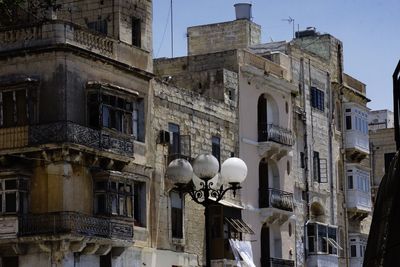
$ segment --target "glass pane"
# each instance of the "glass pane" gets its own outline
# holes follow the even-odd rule
[[[106,214],[107,213],[106,204],[106,198],[104,194],[97,194],[96,197],[96,209],[97,207],[96,213],[102,214]]]
[[[14,118],[14,106],[13,91],[8,91],[10,92],[6,92],[2,93],[3,109],[3,126],[13,126],[15,125]]]
[[[16,93],[17,120],[17,125],[27,125],[28,121],[27,111],[27,107],[26,90],[17,90]]]
[[[117,191],[117,183],[112,181],[110,184],[110,189],[114,191]]]
[[[108,107],[104,106],[102,108],[102,126],[104,127],[111,128],[110,115],[110,111]]]
[[[308,246],[309,252],[316,252],[315,247],[314,241],[314,237],[308,237]]]
[[[26,213],[27,211],[27,194],[22,192],[20,192],[19,195],[19,212],[22,213]]]
[[[5,190],[16,190],[17,188],[17,180],[15,179],[11,179],[13,180],[5,180]]]
[[[334,240],[335,241],[337,240],[336,236],[336,232],[337,232],[336,228],[329,227],[328,230],[328,237]]]
[[[6,208],[6,212],[16,212],[17,210],[17,206],[16,199],[17,201],[16,192],[12,192],[14,193],[6,193],[5,200]]]
[[[351,245],[351,255],[349,256],[353,257],[357,257],[357,250],[356,245]]]
[[[128,217],[132,217],[133,216],[133,212],[132,197],[126,197],[126,203],[127,211],[127,215]]]
[[[125,215],[125,197],[121,196],[119,198],[119,215]]]
[[[353,189],[353,176],[348,176],[348,187],[349,189]]]
[[[19,189],[23,191],[27,191],[28,189],[28,181],[24,179],[20,179],[19,182]]]
[[[111,213],[115,215],[118,214],[117,209],[117,196],[114,194],[113,194],[110,196],[111,200]]]
[[[308,236],[315,236],[315,225],[313,224],[308,224],[307,227]]]
[[[182,199],[179,194],[179,193],[172,191],[171,194],[171,204],[172,208],[177,208],[182,209],[183,204],[182,203]]]
[[[98,190],[106,190],[107,188],[107,181],[99,181],[95,183],[97,184],[96,185],[95,189]]]

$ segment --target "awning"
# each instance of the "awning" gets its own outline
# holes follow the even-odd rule
[[[240,209],[244,209],[244,207],[238,204],[237,204],[223,199],[218,202],[218,203],[222,205],[227,207],[231,207]],[[212,201],[216,201],[216,198],[210,196],[209,199],[214,200]]]
[[[238,232],[248,234],[254,234],[254,231],[241,219],[237,219],[225,217],[225,222],[226,222],[233,228]]]

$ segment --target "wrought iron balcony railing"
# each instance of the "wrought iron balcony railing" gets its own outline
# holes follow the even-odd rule
[[[295,265],[293,260],[289,260],[276,258],[270,258],[268,261],[268,265],[266,266],[273,267],[294,267]]]
[[[125,134],[107,130],[94,129],[71,122],[67,121],[60,121],[47,124],[43,124],[31,125],[23,127],[16,127],[0,129],[0,149],[9,149],[29,146],[33,146],[54,143],[70,143],[77,144],[92,148],[111,152],[127,156],[133,156],[134,150],[134,138],[126,135]]]
[[[46,235],[65,234],[73,234],[94,237],[111,238],[131,241],[133,238],[133,223],[122,222],[104,218],[90,216],[75,212],[57,212],[53,213],[27,215],[22,215],[19,220],[19,230],[18,232],[20,236]]]
[[[291,146],[294,144],[294,138],[292,132],[288,129],[283,128],[272,124],[263,123],[259,123],[258,126],[258,140],[259,142],[263,142],[272,141],[281,144]]]
[[[288,192],[283,191],[276,189],[269,188],[265,189],[260,189],[259,196],[259,207],[262,208],[276,208],[278,209],[292,212],[294,208],[293,201],[293,194]]]

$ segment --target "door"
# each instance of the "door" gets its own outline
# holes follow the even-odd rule
[[[268,198],[269,200],[269,190],[268,192],[269,184],[269,178],[268,171],[269,173],[268,164],[266,161],[260,161],[259,168],[259,208],[263,208],[268,207],[269,203]]]
[[[261,230],[261,267],[270,267],[270,232],[269,227],[268,227],[264,224]]]
[[[267,141],[268,134],[267,127],[267,101],[264,96],[265,95],[261,95],[259,98],[258,103],[258,141]]]

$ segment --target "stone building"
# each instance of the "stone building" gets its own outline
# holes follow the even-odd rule
[[[57,6],[45,6],[52,1],[27,1],[25,5],[11,7],[11,17],[1,16],[0,43],[0,93],[1,97],[0,136],[0,248],[1,266],[141,266],[151,244],[151,223],[149,200],[153,170],[148,164],[149,148],[152,138],[150,123],[150,94],[152,74],[152,2],[139,0],[125,1],[106,0],[102,1],[57,1]]]
[[[217,79],[215,73],[223,69],[234,73],[238,78],[237,89],[228,90],[229,99],[238,99],[237,112],[239,157],[245,161],[250,169],[241,191],[242,219],[249,224],[254,232],[252,246],[254,263],[258,266],[361,266],[366,239],[365,235],[369,229],[371,206],[369,166],[368,113],[365,84],[344,73],[343,46],[339,40],[328,34],[320,34],[313,28],[298,32],[293,41],[261,44],[261,27],[247,18],[233,21],[192,27],[188,28],[188,56],[174,59],[157,59],[155,65],[155,75],[168,79],[173,84],[188,88],[206,96],[221,97],[220,93],[212,89]]]
[[[370,112],[369,128],[371,163],[371,186],[373,203],[375,203],[376,195],[378,188],[383,176],[388,172],[391,160],[392,160],[396,152],[396,148],[393,118],[393,112],[386,110],[375,110]]]

